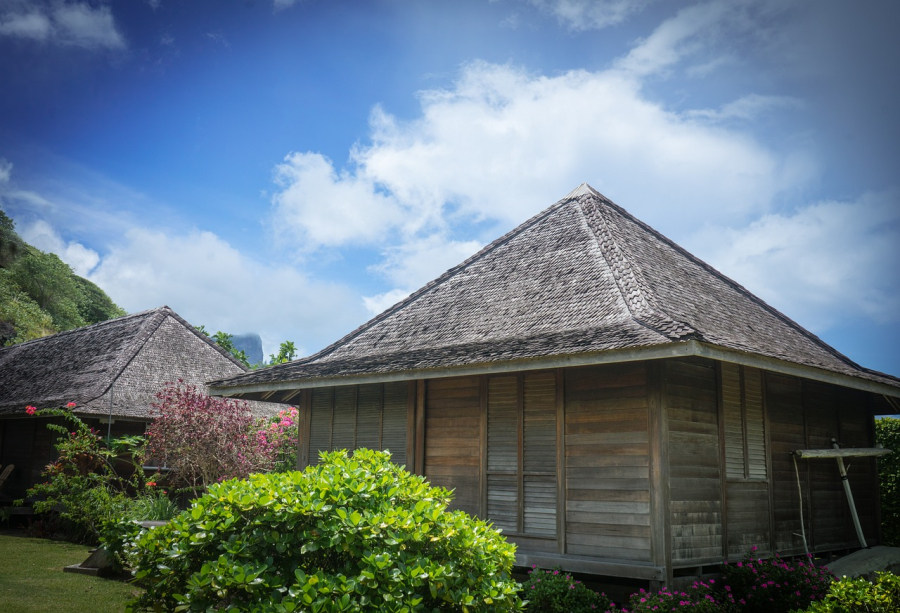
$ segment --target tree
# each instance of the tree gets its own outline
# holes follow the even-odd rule
[[[0,268],[7,268],[25,250],[26,244],[18,235],[15,231],[14,221],[10,218],[0,209]]]
[[[41,309],[28,295],[21,291],[13,279],[9,270],[0,269],[0,346],[22,342],[55,333],[52,317]]]
[[[875,420],[876,441],[879,445],[892,450],[892,454],[878,458],[879,486],[881,501],[882,532],[885,546],[900,547],[900,419],[885,417]]]
[[[172,477],[198,494],[212,484],[225,479],[236,477],[243,478],[254,472],[268,470],[275,462],[277,451],[274,446],[261,444],[256,432],[257,422],[246,402],[209,396],[192,386],[181,382],[170,384],[157,394],[157,401],[152,405],[156,411],[155,419],[148,430],[148,453],[158,464],[170,467]]]
[[[40,308],[51,315],[55,327],[59,330],[67,330],[87,325],[79,312],[78,305],[85,300],[82,289],[76,281],[72,269],[54,254],[44,253],[34,248],[28,248],[25,253],[15,261],[11,268],[14,280],[21,290],[37,303]]]
[[[124,316],[127,314],[125,310],[114,303],[111,299],[102,289],[92,282],[75,274],[74,281],[80,288],[83,298],[77,305],[80,316],[88,325]]]
[[[285,341],[280,344],[278,355],[274,354],[270,355],[270,360],[269,365],[273,365],[285,363],[293,360],[296,355],[296,347],[292,341]]]

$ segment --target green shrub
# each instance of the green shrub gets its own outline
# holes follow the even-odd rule
[[[810,602],[822,599],[834,577],[824,568],[817,567],[812,559],[788,561],[776,556],[770,559],[754,559],[751,554],[747,554],[742,561],[734,564],[726,563],[723,567],[723,583],[744,612],[752,613],[782,613],[807,607]]]
[[[605,595],[598,594],[588,588],[581,582],[562,572],[558,569],[550,570],[542,570],[534,567],[528,573],[528,579],[523,585],[522,595],[527,601],[526,610],[541,613],[580,613],[594,611],[605,611],[611,603]]]
[[[350,458],[345,451],[323,454],[321,463],[302,472],[251,475],[248,480],[233,480],[214,485],[187,510],[164,526],[146,531],[128,551],[136,580],[147,591],[132,604],[131,610],[156,609],[189,611],[226,610],[266,612],[299,611],[510,611],[523,609],[517,585],[510,577],[515,548],[486,523],[459,511],[447,512],[450,494],[392,464],[388,453],[359,449]]]
[[[883,544],[887,546],[900,547],[900,419],[892,418],[875,419],[876,442],[886,448],[893,450],[893,453],[878,458],[879,487],[881,502],[881,522]]]
[[[823,600],[812,603],[810,607],[805,610],[809,613],[895,613],[900,610],[900,577],[889,572],[879,573],[875,585],[862,578],[837,580],[831,585],[828,593]]]

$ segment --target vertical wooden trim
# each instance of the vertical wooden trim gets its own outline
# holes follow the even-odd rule
[[[307,389],[302,392],[300,403],[300,418],[298,442],[299,447],[298,456],[298,469],[302,470],[309,466],[310,440],[311,416],[311,411],[312,389]]]
[[[424,476],[425,472],[425,418],[426,384],[426,380],[417,380],[416,397],[416,415],[415,424],[416,430],[415,453],[415,470],[416,474]]]
[[[479,516],[484,519],[487,518],[487,500],[488,490],[487,467],[488,441],[488,375],[480,375],[479,380],[480,424],[479,455],[480,470],[479,474],[480,478],[480,509]]]
[[[359,428],[358,415],[360,391],[360,385],[352,386],[354,391],[353,398],[353,450],[348,451],[355,451],[358,447],[358,436]]]
[[[738,366],[740,390],[740,411],[742,431],[743,470],[744,478],[750,478],[749,463],[748,431],[749,427],[747,415],[746,386],[745,367],[742,365]]]
[[[803,463],[799,464],[805,469],[805,476],[807,496],[807,504],[803,505],[803,509],[807,511],[809,519],[806,530],[807,546],[810,551],[814,551],[816,543],[816,539],[812,508],[812,472],[810,469],[810,462],[806,462],[804,467]],[[803,420],[804,446],[808,450],[810,446],[809,422],[807,418],[808,411],[807,392],[807,385],[805,380],[797,378],[800,384],[800,395],[801,411]],[[800,521],[804,521],[802,515]]]
[[[330,421],[329,438],[328,451],[333,451],[334,418],[335,414],[335,407],[337,394],[336,393],[336,388],[332,387],[331,389],[330,396],[331,401],[330,404]]]
[[[726,560],[729,554],[728,535],[728,481],[726,455],[726,448],[728,443],[725,433],[725,409],[722,365],[721,361],[715,361],[715,368],[717,388],[716,396],[718,405],[717,409],[719,442],[719,462],[720,472],[721,524],[723,551],[723,555]],[[739,377],[742,382],[742,367],[739,367]],[[745,475],[746,473],[746,449],[745,451]]]
[[[558,554],[566,554],[566,464],[565,441],[565,407],[564,372],[563,368],[556,368],[555,373],[555,382],[556,386],[555,393],[557,437],[557,530]]]
[[[407,384],[407,420],[406,418],[407,430],[406,465],[409,472],[415,472],[416,444],[416,412],[417,384],[415,380],[410,380]]]
[[[524,373],[517,373],[517,388],[516,392],[517,412],[517,431],[518,436],[517,453],[517,500],[518,504],[517,519],[517,532],[524,532],[524,511],[525,507],[524,498],[524,390]]]
[[[378,445],[378,449],[383,451],[385,446],[383,439],[384,416],[385,404],[385,383],[380,383],[380,404],[378,416],[379,422],[378,429],[379,436]]]
[[[874,510],[876,535],[876,544],[881,546],[882,542],[881,510],[880,497],[881,483],[879,478],[878,457],[872,458],[871,469],[874,471],[873,476],[875,485],[874,492],[875,499],[874,500],[875,505]],[[866,411],[868,423],[868,431],[869,435],[868,444],[871,447],[875,447],[877,443],[876,439],[875,420],[874,397],[872,394],[866,394]]]
[[[671,544],[670,489],[669,480],[669,443],[667,403],[664,387],[665,383],[665,361],[646,361],[648,372],[648,395],[650,455],[651,543],[651,558],[654,563],[665,568],[667,585],[671,586],[673,579]]]
[[[771,425],[768,407],[768,388],[767,384],[768,372],[760,370],[760,374],[764,431],[765,444],[767,487],[769,510],[768,514],[769,524],[769,552],[776,553],[776,539],[774,494],[775,486],[775,480],[773,468],[771,438]]]

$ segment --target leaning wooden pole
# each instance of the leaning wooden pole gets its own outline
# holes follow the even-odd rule
[[[860,544],[862,548],[868,548],[861,526],[849,482],[849,480],[842,457],[838,456],[836,459],[844,490],[848,501],[853,522],[858,538]],[[834,449],[840,449],[836,439],[832,438],[831,441]]]

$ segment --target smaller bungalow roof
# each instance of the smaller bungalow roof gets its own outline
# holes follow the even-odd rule
[[[129,389],[141,383],[127,378],[120,379],[126,368],[166,321],[176,321],[190,333],[157,335],[156,341],[165,345],[162,350],[178,356],[196,350],[196,338],[234,365],[233,372],[248,371],[244,365],[192,326],[166,305],[158,308],[129,315],[0,349],[0,414],[21,413],[28,403],[41,408],[62,406],[69,402],[77,402],[81,412],[92,412],[91,403],[102,397],[115,381],[123,396],[127,397]],[[113,415],[146,417],[147,407],[114,410]]]
[[[279,399],[292,389],[416,377],[430,377],[690,355],[701,355],[844,384],[900,398],[900,379],[862,367],[736,283],[633,216],[584,183],[567,196],[333,344],[304,359],[211,382],[212,393],[249,398]]]

